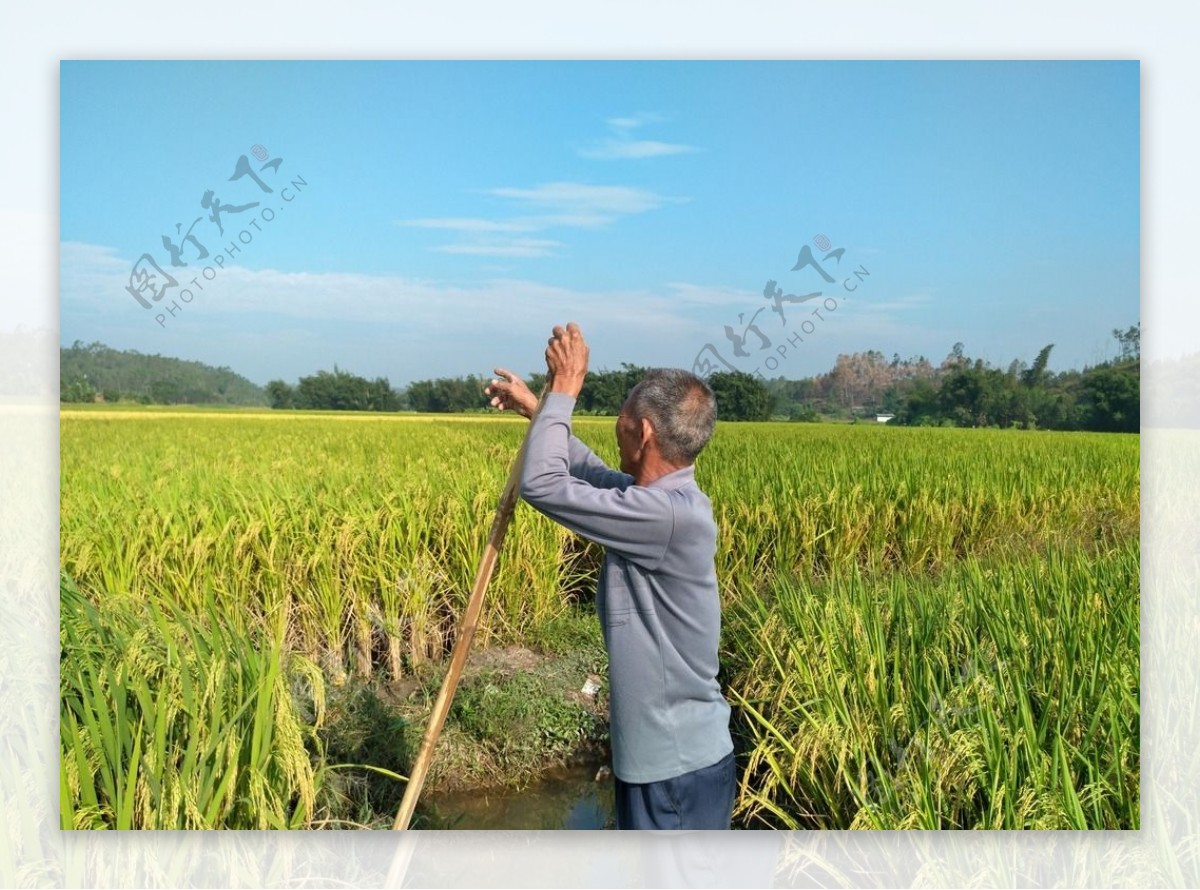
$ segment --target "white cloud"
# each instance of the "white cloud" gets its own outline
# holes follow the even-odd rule
[[[604,160],[615,159],[635,159],[664,156],[695,152],[699,150],[694,146],[649,140],[610,140],[598,144],[580,149],[578,153],[583,158]]]
[[[624,131],[632,130],[649,123],[655,123],[664,120],[661,114],[647,112],[641,112],[634,115],[609,118],[605,121],[613,130]]]
[[[359,373],[384,374],[395,382],[479,370],[489,362],[524,362],[522,372],[538,366],[549,327],[573,319],[580,323],[593,346],[594,367],[616,367],[621,361],[688,367],[706,342],[725,349],[724,325],[746,324],[761,307],[758,323],[777,347],[780,323],[759,290],[677,281],[654,287],[623,290],[579,290],[512,276],[463,285],[386,275],[291,272],[226,266],[164,330],[124,291],[132,261],[110,247],[66,242],[61,245],[62,328],[85,340],[104,339],[143,351],[190,355],[225,365],[261,380],[304,373],[339,362]],[[826,370],[837,352],[879,348],[907,355],[921,351],[937,360],[956,338],[913,309],[930,308],[932,292],[922,289],[902,296],[845,300],[789,360],[782,372],[793,376]],[[553,249],[556,243],[518,238],[529,251]],[[511,256],[499,240],[490,255]],[[486,254],[466,245],[457,252]],[[789,334],[798,322],[789,315]]]
[[[641,124],[636,118],[623,117],[621,118],[610,118],[605,122],[611,127],[618,130],[630,130],[635,128]]]
[[[577,154],[581,157],[594,160],[620,160],[659,157],[696,152],[701,149],[691,145],[653,140],[640,140],[632,138],[633,132],[646,124],[662,122],[664,118],[659,114],[645,112],[633,115],[608,118],[606,123],[612,132],[612,137],[598,142],[592,142],[577,149]]]
[[[395,276],[340,272],[320,273],[253,270],[229,264],[197,290],[173,325],[185,317],[234,331],[239,317],[254,313],[268,314],[288,326],[319,325],[332,320],[356,324],[403,324],[414,336],[455,324],[470,329],[493,329],[573,313],[601,328],[630,328],[632,318],[638,328],[660,328],[663,336],[672,337],[710,323],[702,319],[724,306],[744,307],[762,299],[751,292],[679,282],[645,290],[581,291],[519,278],[495,278],[470,287]],[[144,310],[125,292],[132,260],[105,246],[65,242],[61,246],[61,307],[64,321],[103,316],[115,323],[124,322],[137,329],[157,330],[153,319],[159,308]],[[519,238],[526,250],[551,250],[558,242]],[[490,255],[511,256],[505,243],[498,243]],[[477,253],[476,247],[465,245],[452,252]],[[175,289],[163,300],[163,307],[179,295]]]
[[[488,193],[501,197],[508,198],[525,205],[545,208],[562,213],[590,215],[614,215],[639,213],[658,208],[673,200],[651,191],[627,186],[593,185],[575,182],[551,182],[530,188],[506,187],[493,189]]]
[[[485,194],[508,201],[515,212],[495,218],[469,217],[426,217],[396,221],[402,226],[460,233],[464,240],[429,247],[433,251],[450,254],[518,258],[534,258],[555,255],[564,242],[544,238],[510,237],[564,228],[596,228],[612,224],[624,216],[647,212],[685,199],[668,197],[646,189],[617,185],[598,185],[567,181],[557,181],[528,187],[506,186],[486,190]],[[615,137],[580,149],[578,154],[591,159],[635,159],[680,154],[699,150],[692,146],[653,140],[634,140],[630,134],[640,127],[663,120],[657,113],[641,112],[636,114],[609,118],[606,122]]]
[[[614,221],[617,217],[611,214],[605,214],[593,212],[576,212],[572,213],[548,214],[535,217],[522,218],[532,223],[536,223],[544,228],[561,227],[596,227],[608,224]]]
[[[61,298],[65,306],[69,300],[77,310],[94,310],[111,308],[117,299],[127,300],[130,306],[138,306],[126,290],[135,258],[125,259],[120,256],[115,248],[78,242],[61,242],[59,249],[59,282]]]
[[[517,212],[508,217],[497,219],[470,217],[430,217],[396,221],[403,226],[458,232],[464,236],[478,235],[478,239],[434,246],[428,249],[443,253],[522,258],[548,256],[564,245],[561,241],[527,238],[505,238],[505,234],[534,233],[560,228],[593,228],[611,224],[623,216],[650,211],[670,203],[677,203],[685,199],[667,197],[644,189],[613,185],[595,185],[573,182],[552,182],[530,187],[501,187],[488,190],[487,194],[507,200]]]
[[[132,262],[121,257],[116,248],[80,242],[66,241],[60,243],[59,251],[60,265],[65,270],[73,270],[86,269],[110,271],[128,269]]]
[[[452,218],[426,218],[398,221],[398,225],[435,229],[442,229],[466,232],[524,232],[533,231],[538,227],[535,222],[515,220],[495,220],[476,218]]]
[[[750,310],[756,305],[765,303],[761,293],[737,288],[702,285],[680,282],[672,282],[666,286],[672,297],[672,302],[681,305],[699,307],[729,307],[732,312]]]
[[[926,308],[934,299],[932,294],[926,290],[905,295],[899,296],[893,299],[877,302],[866,299],[860,301],[861,310],[866,314],[880,315]]]
[[[436,251],[453,254],[512,257],[535,257],[552,255],[555,248],[563,246],[562,242],[545,239],[519,238],[489,243],[483,242],[443,245],[431,248]]]

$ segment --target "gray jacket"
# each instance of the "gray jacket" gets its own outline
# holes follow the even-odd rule
[[[697,487],[692,466],[669,473],[646,486],[634,485],[632,476],[610,469],[570,431],[574,398],[550,392],[530,430],[520,494],[533,507],[573,531],[603,546],[606,550],[597,588],[596,606],[609,656],[611,731],[614,773],[625,782],[641,783],[660,781],[714,764],[732,750],[728,706],[717,683],[720,606],[715,570],[716,530],[710,499]]]

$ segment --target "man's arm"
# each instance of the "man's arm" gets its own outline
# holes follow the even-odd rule
[[[667,491],[629,484],[623,487],[599,487],[571,474],[570,417],[576,400],[569,394],[550,392],[528,433],[528,442],[520,489],[521,496],[536,509],[573,531],[637,563],[652,566],[663,557],[675,525],[673,511]],[[625,476],[609,469],[593,456],[604,472],[617,476]]]
[[[569,465],[571,475],[582,479],[599,488],[624,488],[633,482],[633,477],[611,469],[580,440],[572,435],[569,440]],[[501,367],[494,368],[497,376],[485,390],[493,407],[501,411],[510,410],[528,419],[532,417],[538,400],[522,379],[513,372]]]
[[[615,488],[624,489],[633,483],[633,476],[611,469],[585,444],[572,434],[569,439],[568,453],[569,461],[569,471],[572,476],[581,479],[598,488]]]

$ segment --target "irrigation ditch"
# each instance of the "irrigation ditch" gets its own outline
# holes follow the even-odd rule
[[[412,827],[417,828],[480,828],[503,825],[535,828],[604,827],[611,817],[611,779],[608,775],[608,703],[603,650],[588,647],[568,652],[536,651],[520,644],[477,650],[470,657],[439,743]],[[447,667],[433,664],[400,681],[351,679],[328,689],[321,739],[328,764],[350,766],[331,770],[323,788],[323,808],[352,825],[375,828],[388,827],[403,794],[403,784],[376,768],[406,776],[420,746],[422,733]]]

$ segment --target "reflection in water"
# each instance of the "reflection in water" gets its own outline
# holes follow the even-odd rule
[[[428,828],[485,830],[596,829],[615,828],[614,786],[611,776],[596,782],[597,765],[561,769],[521,789],[481,789],[430,795],[425,804],[429,818]]]

